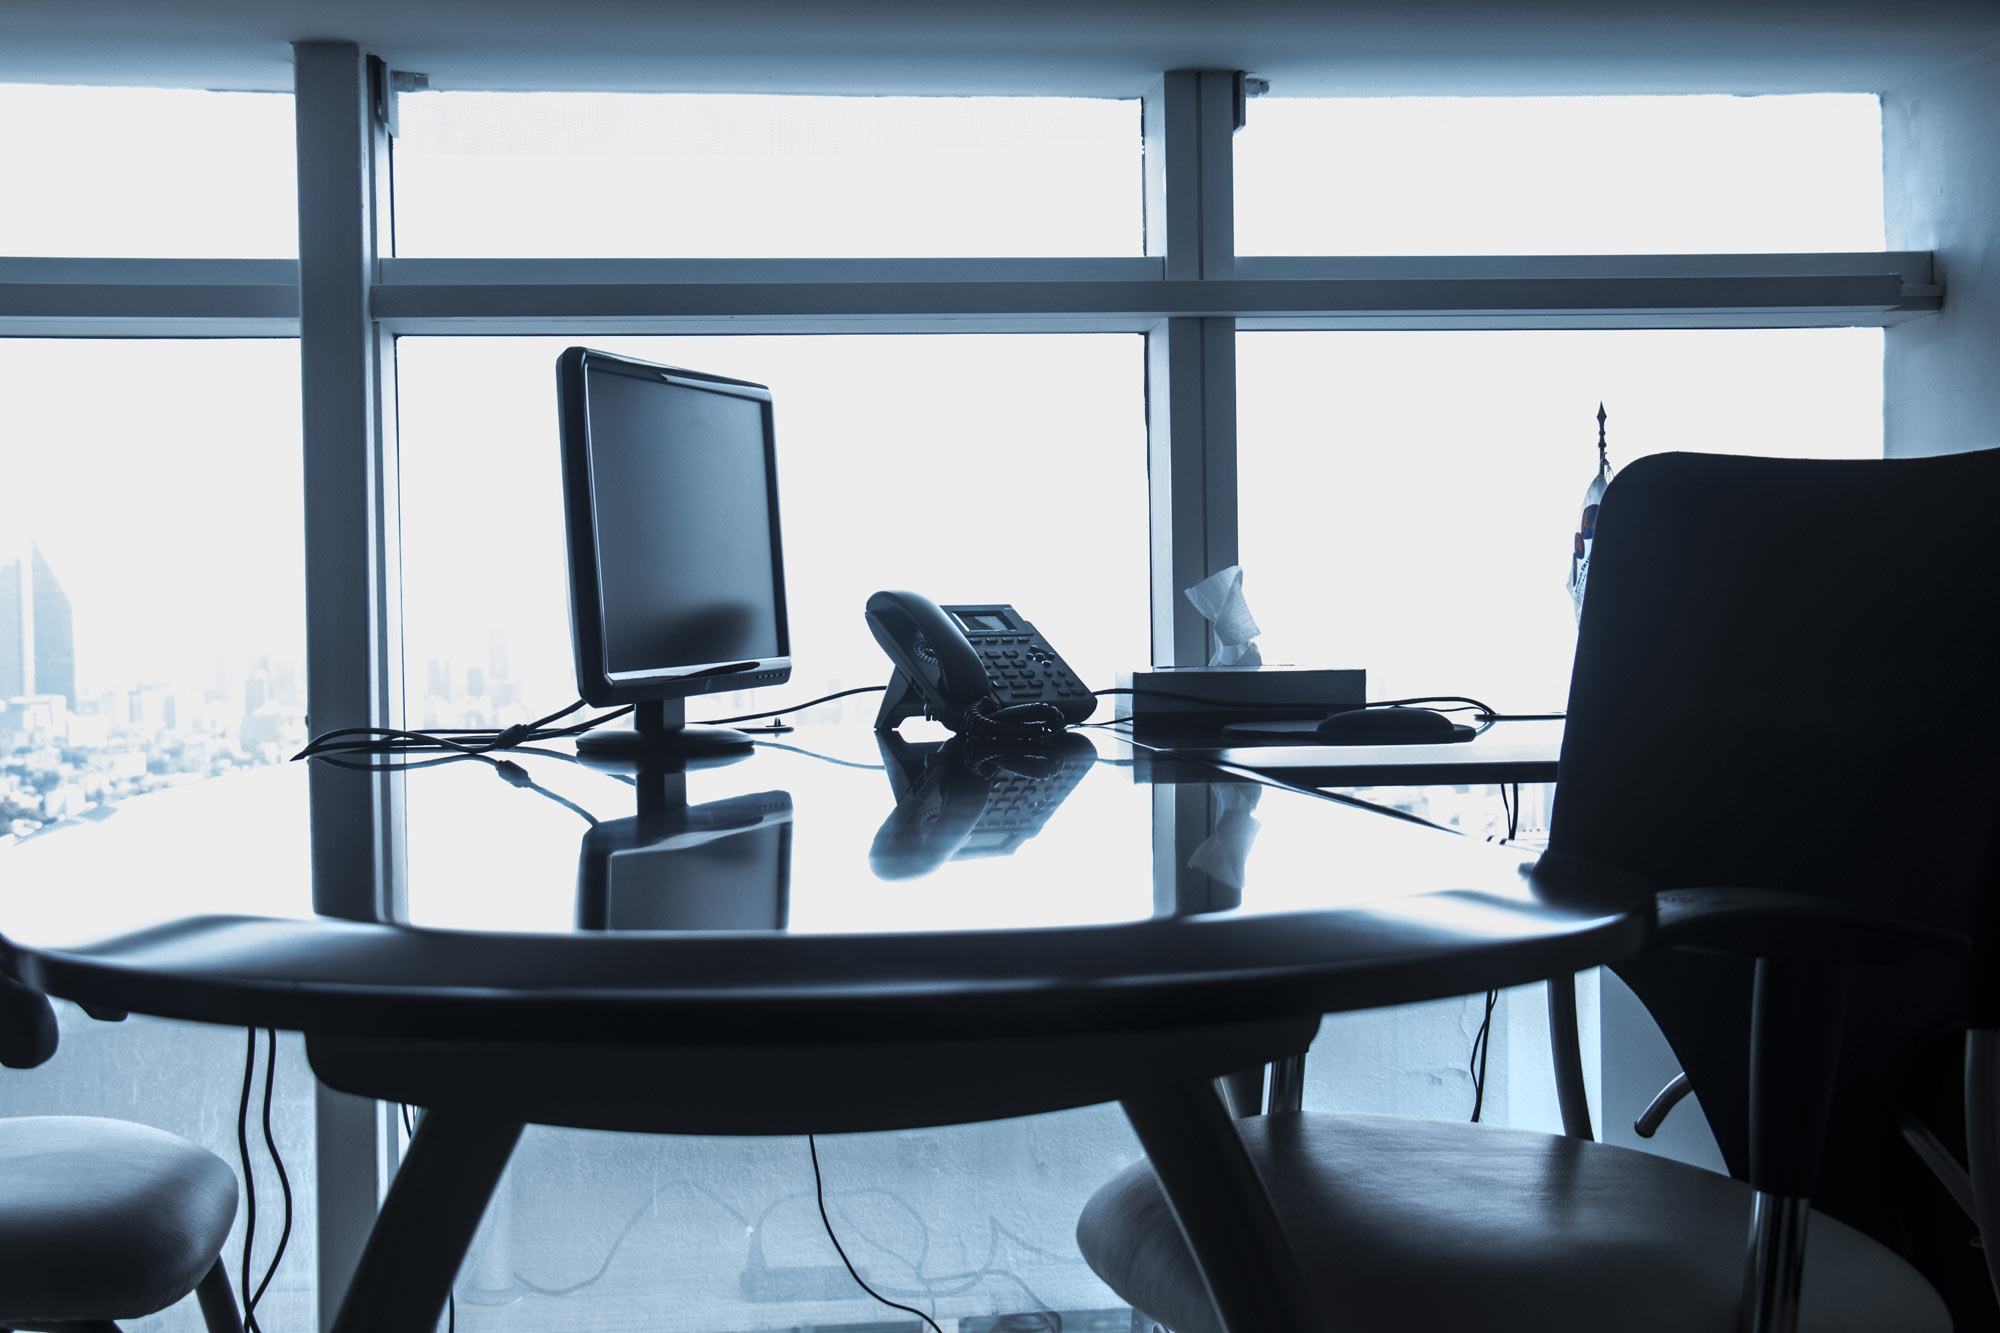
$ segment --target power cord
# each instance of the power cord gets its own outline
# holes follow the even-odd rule
[[[825,703],[855,695],[870,693],[881,693],[886,691],[887,685],[876,685],[851,688],[810,700],[787,708],[723,718],[702,720],[698,725],[725,725],[768,718],[780,719],[784,713],[802,711]]]
[[[258,1028],[247,1028],[246,1059],[237,1126],[239,1157],[246,1188],[246,1217],[240,1271],[246,1333],[263,1333],[254,1313],[271,1282],[285,1252],[293,1226],[293,1197],[287,1174],[275,1140],[271,1121],[277,1041],[275,1029],[265,1029],[267,1044],[262,1109],[262,1134],[281,1186],[283,1198],[283,1222],[279,1241],[260,1282],[252,1290],[250,1274],[257,1215],[255,1182],[251,1164],[248,1137],[248,1112],[254,1076]]]
[[[395,754],[411,751],[443,750],[471,755],[512,748],[530,742],[576,735],[630,713],[630,707],[593,718],[581,724],[561,728],[549,726],[586,706],[581,699],[534,722],[520,723],[500,730],[455,728],[414,731],[395,728],[361,727],[339,728],[314,737],[292,760],[331,754]]]
[[[419,730],[369,727],[338,728],[316,736],[291,759],[353,755],[393,756],[413,752],[442,751],[457,755],[478,756],[548,740],[572,738],[633,713],[630,705],[561,728],[550,725],[587,707],[581,699],[562,709],[531,722],[519,723],[498,730],[451,728]],[[722,725],[765,718],[777,718],[851,695],[882,692],[887,686],[866,686],[840,691],[785,708],[727,718],[702,720],[698,725]],[[781,724],[768,730],[790,730]]]
[[[1442,712],[1475,711],[1480,721],[1561,718],[1564,714],[1501,714],[1479,700],[1464,696],[1433,695],[1369,701],[1346,705],[1327,711],[1343,711],[1429,704],[1450,704],[1458,706],[1435,710]],[[1118,687],[1092,691],[1094,697],[1125,695],[1167,699],[1213,706],[1269,709],[1274,706],[1270,700],[1257,701],[1199,696],[1159,690]]]
[[[934,1333],[942,1333],[942,1329],[931,1316],[916,1308],[891,1300],[877,1292],[859,1275],[834,1231],[826,1207],[823,1182],[816,1146],[816,1136],[808,1134],[808,1142],[814,1174],[816,1199],[825,1232],[850,1275],[858,1286],[872,1298],[884,1306],[914,1315],[930,1327]]]
[[[1483,1019],[1474,1039],[1468,1067],[1473,1079],[1474,1091],[1474,1104],[1470,1118],[1472,1123],[1478,1123],[1482,1116],[1492,1021],[1499,993],[1496,989],[1485,993]]]

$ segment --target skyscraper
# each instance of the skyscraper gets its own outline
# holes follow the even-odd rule
[[[70,602],[38,546],[30,543],[27,551],[0,564],[0,699],[38,694],[61,695],[72,710],[76,702],[73,622]]]
[[[29,562],[14,557],[0,564],[0,701],[27,694],[33,671],[32,587]]]

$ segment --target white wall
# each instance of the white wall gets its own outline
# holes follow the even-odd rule
[[[2000,213],[2000,44],[1971,54],[1923,79],[1887,92],[1883,99],[1886,237],[1890,249],[1935,250],[1946,293],[1943,313],[1888,329],[1885,359],[1885,449],[1890,457],[1956,452],[2000,444]]]

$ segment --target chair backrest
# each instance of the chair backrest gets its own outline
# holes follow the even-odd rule
[[[1658,888],[1738,885],[1787,889],[1877,906],[1979,935],[1986,966],[1963,970],[1934,964],[1864,969],[1852,994],[1836,1109],[1815,1198],[1826,1209],[1894,1244],[1895,1094],[1927,1079],[1919,1049],[1966,1020],[1969,1003],[1991,1012],[2000,714],[1989,694],[2000,681],[2000,450],[1913,460],[1801,461],[1667,453],[1635,462],[1611,484],[1600,513],[1573,675],[1551,836],[1553,847],[1639,872]],[[1745,1174],[1750,965],[1736,960],[1668,951],[1617,968],[1651,1010],[1691,1080],[1733,1173]]]

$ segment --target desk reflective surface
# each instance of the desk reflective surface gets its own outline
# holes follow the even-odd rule
[[[752,1039],[888,1021],[945,1031],[1067,1029],[1092,1019],[1115,1026],[1344,1008],[1480,989],[1623,953],[1643,931],[1614,882],[1537,872],[1533,858],[1193,764],[1136,754],[1121,738],[1086,730],[1039,748],[1000,750],[833,731],[762,744],[744,761],[651,776],[594,769],[552,752],[413,768],[400,776],[406,815],[393,852],[406,866],[399,892],[369,892],[374,921],[336,921],[314,914],[304,768],[251,773],[134,801],[96,822],[37,837],[6,853],[0,962],[32,984],[82,1002],[180,1017],[354,1034],[560,1036],[585,1023],[599,1040],[658,1035],[660,1021],[699,1015],[702,1031]],[[318,902],[354,903],[353,886],[319,885]]]

